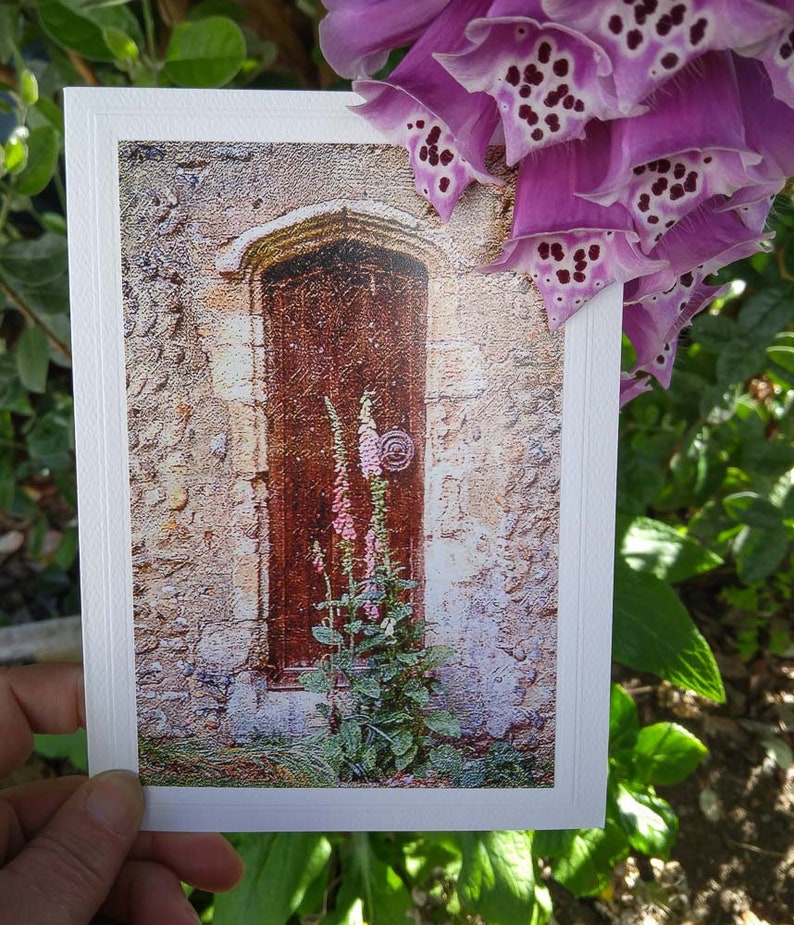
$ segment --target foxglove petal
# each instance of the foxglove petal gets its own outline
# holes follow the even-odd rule
[[[622,282],[650,273],[663,272],[664,264],[643,255],[636,246],[638,238],[624,209],[619,205],[604,207],[576,197],[573,190],[589,184],[602,172],[607,152],[607,128],[602,123],[592,122],[585,140],[547,148],[522,161],[519,171],[512,230],[501,257],[488,268],[493,270],[512,269],[528,273],[544,297],[550,328],[556,329],[599,291],[613,282]]]
[[[623,329],[631,341],[636,353],[636,362],[632,373],[645,372],[652,374],[664,388],[669,387],[678,338],[681,331],[691,323],[692,318],[718,297],[723,296],[730,286],[708,286],[704,281],[704,273],[685,273],[668,291],[647,297],[644,301],[624,304]]]
[[[494,101],[484,93],[470,94],[433,58],[434,51],[456,52],[466,41],[462,33],[470,19],[482,15],[489,0],[458,0],[446,8],[425,32],[385,82],[363,80],[354,82],[354,89],[367,101],[355,109],[378,128],[389,140],[407,147],[414,172],[417,191],[431,202],[445,221],[449,219],[458,197],[474,179],[484,183],[497,183],[487,173],[485,158],[488,145],[498,124],[498,115]]]
[[[587,122],[592,118],[611,119],[620,115],[614,93],[609,59],[598,45],[570,29],[523,16],[491,16],[469,22],[465,34],[472,44],[461,53],[436,56],[453,77],[469,90],[486,92],[495,99],[504,128],[507,164],[514,164],[531,151],[565,140],[583,137]]]
[[[622,407],[637,396],[652,389],[651,384],[648,376],[637,376],[627,373],[621,373],[620,384],[620,407]]]
[[[746,227],[734,211],[717,211],[723,206],[722,202],[711,200],[676,224],[660,241],[648,256],[664,262],[669,269],[649,275],[632,283],[631,291],[627,296],[627,301],[640,301],[651,295],[662,293],[670,287],[670,271],[676,278],[690,272],[705,277],[731,262],[751,255],[760,249],[764,240],[755,229]]]
[[[780,29],[764,41],[746,49],[738,49],[739,54],[746,54],[759,59],[764,65],[771,81],[775,97],[794,108],[794,0],[769,0],[787,16],[787,21],[781,25]]]
[[[449,2],[449,0],[424,0],[420,3],[406,3],[402,0],[323,0],[329,12],[319,23],[319,39],[323,54],[332,68],[343,77],[353,78],[372,74],[384,67],[391,49],[405,46],[414,41]]]
[[[577,29],[605,48],[613,63],[616,91],[621,104],[630,109],[692,60],[708,50],[725,49],[757,43],[785,26],[785,13],[759,0],[723,0],[718,4],[710,0],[601,0],[592,3],[581,0],[543,0],[543,9],[549,18]]]
[[[631,214],[644,251],[648,252],[679,219],[715,195],[728,195],[752,182],[746,166],[761,162],[761,156],[749,150],[745,142],[739,95],[730,55],[726,53],[710,53],[685,70],[671,87],[651,97],[649,111],[644,115],[611,123],[611,159],[607,175],[597,188],[579,193],[586,198],[607,206],[622,201]],[[719,119],[703,117],[719,111]]]

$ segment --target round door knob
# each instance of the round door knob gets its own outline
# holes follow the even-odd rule
[[[380,448],[381,464],[386,471],[397,472],[404,470],[410,465],[415,453],[414,444],[410,436],[402,430],[396,429],[384,433],[380,438]]]

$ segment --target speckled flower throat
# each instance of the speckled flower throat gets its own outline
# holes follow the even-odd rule
[[[511,233],[492,269],[526,272],[543,295],[551,328],[559,326],[605,286],[618,282],[625,286],[624,330],[636,350],[636,364],[622,375],[622,398],[626,401],[650,387],[650,376],[668,386],[679,333],[724,290],[708,285],[706,278],[731,261],[748,256],[765,245],[764,227],[772,202],[794,170],[794,0],[612,0],[596,3],[568,0],[442,0],[408,5],[401,0],[333,0],[319,32],[328,62],[365,98],[358,110],[393,141],[407,146],[418,190],[446,221],[471,182],[495,183],[484,162],[489,145],[503,141],[507,165],[519,165]],[[384,81],[369,77],[384,65],[391,49],[413,42],[405,56]]]

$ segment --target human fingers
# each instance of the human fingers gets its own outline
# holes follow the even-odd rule
[[[33,748],[33,734],[38,732],[55,733],[72,732],[86,723],[81,665],[75,663],[32,665],[0,669],[0,779],[25,761]]]
[[[184,894],[179,878],[171,869],[155,862],[140,860],[128,860],[122,867],[110,893],[101,910],[107,916],[126,925],[197,925],[199,918]]]
[[[136,777],[128,772],[110,771],[88,781],[69,797],[60,809],[36,836],[0,873],[0,893],[4,898],[0,911],[0,925],[20,925],[34,922],[40,925],[85,925],[104,901],[136,836],[144,811],[143,791]]]
[[[223,892],[231,889],[239,883],[244,873],[244,865],[242,859],[223,836],[212,833],[176,833],[144,832],[139,834],[129,855],[130,859],[143,859],[157,862],[170,868],[182,881],[209,892]]]
[[[50,780],[34,782],[0,790],[0,866],[6,863],[19,852],[30,839],[43,827],[62,805],[86,780],[86,776],[68,776]]]

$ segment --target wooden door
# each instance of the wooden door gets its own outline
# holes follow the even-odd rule
[[[379,434],[397,431],[409,436],[414,452],[408,467],[389,472],[388,523],[395,558],[419,583],[413,594],[417,614],[421,614],[424,449],[427,271],[420,261],[384,248],[351,240],[322,247],[268,268],[263,277],[265,311],[270,315],[271,342],[268,397],[269,653],[273,681],[288,686],[295,682],[297,673],[327,650],[314,640],[310,629],[323,618],[315,605],[325,599],[325,585],[312,566],[312,546],[316,539],[328,556],[328,566],[337,594],[341,588],[336,537],[331,527],[334,474],[332,432],[324,397],[328,396],[341,417],[350,466],[352,511],[357,531],[357,556],[361,556],[370,513],[368,489],[358,470],[358,417],[361,395],[367,390],[374,393],[373,411]]]

